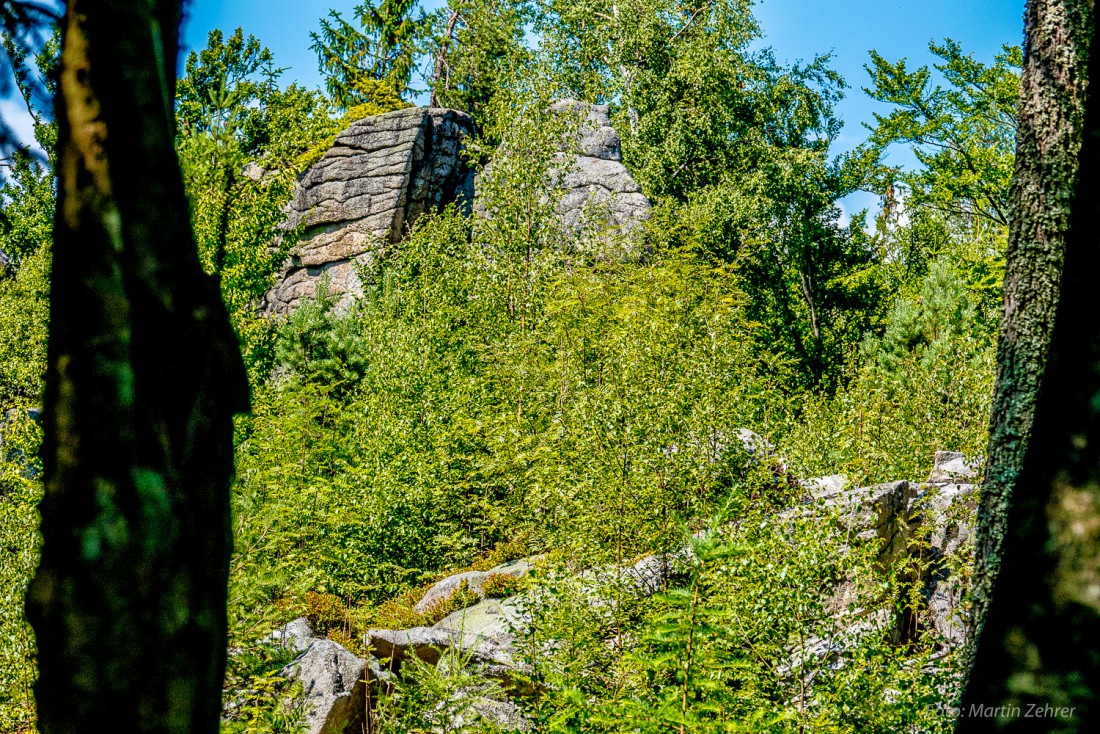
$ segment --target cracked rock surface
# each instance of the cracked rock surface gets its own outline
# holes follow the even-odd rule
[[[268,292],[264,309],[269,314],[289,314],[301,301],[315,298],[322,275],[328,279],[328,292],[339,308],[345,308],[362,289],[357,270],[370,264],[401,238],[421,213],[458,201],[472,202],[472,176],[462,157],[463,142],[474,130],[473,120],[464,113],[450,109],[412,107],[358,120],[339,135],[331,149],[303,175],[289,208],[285,230],[301,230],[301,239],[292,249],[274,287]]]

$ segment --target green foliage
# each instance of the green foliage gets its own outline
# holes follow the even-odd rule
[[[281,70],[275,68],[272,53],[255,38],[238,28],[227,40],[218,29],[210,32],[206,49],[189,54],[177,91],[179,133],[177,147],[192,208],[192,221],[204,269],[220,278],[223,295],[240,338],[253,381],[271,369],[271,332],[266,323],[256,317],[256,311],[282,262],[295,233],[283,232],[284,208],[311,146],[334,132],[328,106],[318,94],[293,85],[283,90],[276,85]]]
[[[516,595],[526,590],[529,584],[526,578],[514,576],[510,574],[491,573],[483,580],[481,590],[484,598],[502,598]]]
[[[903,569],[879,568],[877,543],[848,548],[828,517],[807,514],[779,517],[750,512],[735,524],[723,524],[692,544],[693,552],[682,565],[679,584],[642,604],[605,589],[597,603],[565,582],[551,580],[539,586],[542,595],[531,610],[533,622],[522,644],[536,693],[522,700],[538,730],[557,732],[667,732],[950,731],[952,723],[943,712],[957,692],[955,684],[924,670],[935,649],[921,638],[907,648],[891,642],[889,627],[895,617],[894,599],[904,578]],[[840,583],[860,589],[873,608],[837,610],[832,596]],[[947,668],[958,663],[940,660]]]
[[[50,156],[56,139],[56,129],[48,109],[48,102],[56,92],[56,77],[53,73],[60,54],[60,33],[56,8],[29,2],[6,2],[0,8],[0,97],[7,99],[15,91],[32,119],[35,139]],[[6,119],[0,119],[0,152],[5,157],[25,151],[24,144],[14,132]]]
[[[977,295],[968,291],[960,274],[946,261],[934,261],[918,291],[897,300],[889,316],[884,335],[864,341],[852,381],[839,393],[806,401],[802,418],[783,446],[794,463],[808,474],[846,473],[856,484],[894,477],[921,478],[934,451],[949,447],[976,458],[984,453],[989,405],[993,390],[995,322],[976,307]]]
[[[224,716],[221,729],[224,734],[297,734],[305,729],[301,683],[292,683],[278,675],[280,670],[298,654],[293,649],[262,645],[237,650],[229,656],[225,681],[226,699],[223,703]]]
[[[435,624],[453,613],[467,608],[479,602],[482,597],[475,591],[470,589],[468,582],[463,581],[457,589],[438,601],[428,606],[424,613],[424,618],[428,624]]]
[[[468,223],[451,211],[423,221],[371,281],[362,300],[341,317],[316,306],[304,309],[290,321],[282,347],[294,368],[259,396],[241,446],[236,510],[242,550],[233,578],[243,585],[241,611],[250,614],[267,598],[320,589],[359,602],[384,599],[420,583],[426,573],[465,566],[506,539],[527,535],[531,549],[563,545],[602,559],[644,551],[675,527],[675,518],[707,513],[739,468],[715,456],[712,445],[724,431],[758,417],[765,383],[753,377],[738,313],[743,301],[729,270],[703,264],[688,256],[669,256],[644,267],[572,259],[567,270],[551,267],[560,256],[547,249],[501,256],[470,238]],[[533,276],[517,284],[518,266],[529,258]],[[515,292],[522,284],[526,300],[518,305]]]
[[[322,282],[316,300],[302,305],[281,328],[280,338],[276,347],[276,362],[291,371],[303,382],[331,392],[337,397],[345,396],[359,384],[369,367],[369,346],[354,319],[343,317],[333,311],[334,306]]]
[[[51,171],[26,150],[20,150],[12,154],[7,172],[0,180],[0,251],[8,258],[7,268],[17,269],[24,259],[33,255],[48,245],[52,236],[54,189]],[[5,266],[0,264],[0,278],[4,275]]]
[[[371,617],[372,626],[376,628],[399,630],[428,625],[428,619],[413,608],[413,604],[402,603],[402,598],[396,600],[389,600],[383,603]]]
[[[47,327],[49,319],[49,271],[51,259],[48,246],[27,257],[13,278],[0,277],[0,409],[18,405],[33,405],[39,403],[45,369]]]
[[[52,170],[26,149],[12,151],[5,175],[0,178],[0,416],[8,407],[38,404],[45,370],[46,336],[49,317],[49,269],[55,195]],[[40,145],[49,146],[56,133],[56,125],[36,116],[35,135]],[[48,70],[57,52],[57,41],[54,37],[36,60],[40,69]],[[20,88],[26,95],[26,81],[20,81]],[[28,99],[28,109],[35,110]]]
[[[276,90],[275,82],[280,72],[274,68],[273,54],[252,35],[245,39],[240,27],[227,40],[217,28],[209,32],[206,49],[188,54],[183,75],[177,86],[177,115],[179,128],[187,135],[209,134],[216,137],[235,135],[239,130],[260,125],[265,105]]]
[[[524,42],[525,28],[530,21],[530,4],[524,0],[451,0],[431,16],[430,38],[425,50],[433,68],[428,80],[432,95],[432,105],[455,108],[470,112],[478,122],[483,122],[495,96],[508,86],[508,80],[517,68],[522,68],[529,60],[530,52]]]
[[[395,683],[393,692],[377,701],[374,723],[379,734],[433,734],[440,731],[470,734],[502,734],[513,729],[502,728],[491,716],[485,716],[485,707],[506,700],[506,695],[499,684],[467,671],[468,660],[453,652],[446,652],[438,666],[427,665],[415,658],[406,664],[402,678]]]
[[[1011,216],[1009,188],[1013,170],[1016,133],[1016,111],[1022,55],[1021,47],[1006,45],[989,66],[964,53],[958,42],[947,39],[942,44],[930,43],[928,48],[941,62],[933,65],[949,86],[936,85],[927,66],[909,72],[903,58],[893,64],[873,50],[868,68],[873,87],[865,90],[872,98],[895,106],[889,115],[876,115],[876,125],[871,128],[870,143],[882,150],[894,144],[908,144],[922,165],[906,173],[894,168],[885,172],[885,184],[901,183],[904,187],[906,208],[927,208],[965,221],[969,230],[993,229],[992,235],[1003,239]],[[884,188],[892,200],[895,193]]]
[[[42,432],[24,410],[0,411],[0,642],[0,730],[17,733],[34,731],[35,707],[31,688],[36,672],[35,664],[36,648],[33,632],[23,616],[23,597],[38,560],[39,544],[37,505],[43,493],[38,473],[42,470],[37,455]]]
[[[338,107],[348,109],[363,104],[377,104],[390,95],[402,96],[407,93],[428,22],[424,15],[413,17],[418,0],[380,0],[377,6],[368,1],[355,6],[353,12],[363,31],[345,20],[339,12],[330,11],[328,18],[321,19],[321,31],[310,34],[327,90]]]
[[[341,599],[332,594],[308,592],[303,597],[304,615],[309,622],[312,629],[319,634],[325,635],[334,630],[347,630],[351,624],[348,611]]]

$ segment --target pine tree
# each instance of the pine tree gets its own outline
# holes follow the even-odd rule
[[[344,109],[363,104],[377,104],[395,94],[399,96],[408,93],[427,22],[424,16],[412,17],[417,7],[417,0],[382,0],[378,6],[366,3],[355,6],[354,11],[362,30],[345,20],[339,12],[331,11],[326,19],[321,19],[321,32],[311,33],[312,49],[317,53],[320,69],[326,80],[326,87],[336,105]]]

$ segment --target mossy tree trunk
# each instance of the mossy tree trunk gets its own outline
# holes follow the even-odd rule
[[[43,734],[110,730],[130,732],[217,732],[226,652],[226,603],[230,538],[228,490],[232,475],[232,415],[248,408],[248,390],[238,346],[215,282],[201,271],[174,145],[174,90],[182,0],[70,0],[65,13],[56,115],[58,121],[57,186],[43,455],[46,491],[41,507],[43,543],[40,567],[28,591],[27,613],[37,635],[39,675],[35,691]]]
[[[1018,145],[997,372],[985,488],[979,512],[974,628],[969,675],[957,731],[1089,731],[1097,724],[1100,663],[1100,307],[1096,298],[1100,260],[1100,99],[1088,92],[1088,79],[1100,77],[1100,51],[1095,44],[1093,3],[1080,0],[1031,0],[1028,5],[1024,71],[1020,99]],[[1034,703],[1047,715],[1039,719],[1026,716]]]

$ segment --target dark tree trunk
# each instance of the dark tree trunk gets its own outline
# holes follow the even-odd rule
[[[1100,259],[1100,115],[1095,94],[1087,95],[1088,78],[1100,78],[1100,51],[1095,44],[1093,3],[1079,0],[1032,0],[1028,6],[1024,72],[1020,99],[1018,145],[997,377],[985,489],[979,511],[978,566],[975,578],[974,646],[958,731],[1090,731],[1097,725],[1100,661],[1100,308],[1096,298]],[[1041,719],[1027,716],[1031,704],[1061,709]]]
[[[28,592],[27,613],[37,635],[40,673],[35,689],[41,732],[217,732],[226,652],[226,600],[230,539],[228,490],[232,475],[232,415],[248,408],[248,390],[239,351],[215,282],[201,272],[174,145],[173,105],[181,0],[70,0],[63,23],[63,45],[56,110],[59,132],[50,329],[43,454],[46,491],[41,507],[43,542],[41,564]]]

